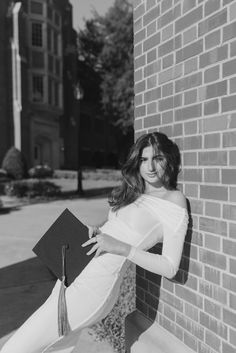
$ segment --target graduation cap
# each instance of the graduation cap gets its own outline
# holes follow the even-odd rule
[[[69,333],[70,329],[67,315],[67,311],[65,295],[65,287],[70,285],[73,281],[81,272],[90,261],[90,257],[86,255],[87,250],[81,246],[85,242],[89,239],[88,234],[88,228],[66,208],[50,227],[34,247],[33,250],[35,253],[48,268],[55,274],[57,278],[61,280],[61,286],[58,299],[58,330],[59,336],[66,335]]]
[[[69,286],[89,262],[91,258],[86,255],[87,249],[80,246],[89,239],[88,232],[88,228],[66,208],[50,227],[34,247],[33,251],[40,259],[55,275],[58,279],[62,280],[65,274],[65,285]],[[63,261],[64,262],[64,275],[63,273]]]

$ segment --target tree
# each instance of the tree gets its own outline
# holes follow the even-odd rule
[[[101,16],[94,12],[94,18],[85,22],[85,30],[79,32],[78,37],[78,44],[80,68],[79,74],[85,85],[91,85],[96,95],[95,99],[100,103],[104,114],[110,119],[114,125],[119,128],[122,134],[126,134],[132,130],[133,126],[133,33],[133,26],[132,7],[128,0],[115,0],[114,4],[110,9],[105,16]]]

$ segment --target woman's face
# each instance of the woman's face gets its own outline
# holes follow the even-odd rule
[[[162,178],[164,174],[166,165],[166,160],[162,152],[155,152],[155,151],[152,146],[148,146],[143,149],[142,154],[140,160],[140,173],[145,182],[146,186],[149,184],[156,187],[161,187],[162,185]]]

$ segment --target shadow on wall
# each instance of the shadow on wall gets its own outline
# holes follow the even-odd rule
[[[19,263],[5,267],[0,270],[0,305],[1,309],[0,322],[0,338],[5,336],[20,326],[48,297],[55,283],[56,279],[54,275],[41,263],[39,259],[35,257]]]
[[[147,329],[152,325],[156,318],[159,305],[162,278],[161,276],[144,270],[137,266],[136,273],[136,306],[137,310],[127,316],[125,325],[126,347],[126,351],[129,352],[132,346]],[[192,233],[192,221],[191,210],[189,200],[187,200],[187,206],[189,217],[188,229],[185,238],[181,260],[178,272],[176,274],[170,281],[180,285],[184,285],[188,279]],[[162,254],[162,245],[161,243],[154,246],[149,252],[157,254]],[[148,313],[147,311],[147,307],[146,302],[148,305]]]

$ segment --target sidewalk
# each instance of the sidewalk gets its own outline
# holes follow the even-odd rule
[[[67,208],[77,216],[86,224],[95,225],[103,222],[106,218],[108,209],[107,198],[104,194],[99,196],[99,185],[104,189],[107,185],[96,182],[93,184],[84,185],[84,189],[86,190],[85,197],[76,199],[66,199],[50,202],[23,206],[8,213],[0,214],[1,233],[0,234],[0,305],[1,309],[0,324],[0,348],[13,331],[19,327],[28,316],[45,300],[56,280],[50,272],[42,266],[32,251],[34,245],[64,209]],[[96,342],[91,330],[84,330],[79,343],[80,348],[73,353],[113,353],[114,351],[110,345],[106,342]],[[93,193],[89,191],[95,188],[98,191],[95,197],[90,197]],[[8,198],[5,202],[11,202]]]

